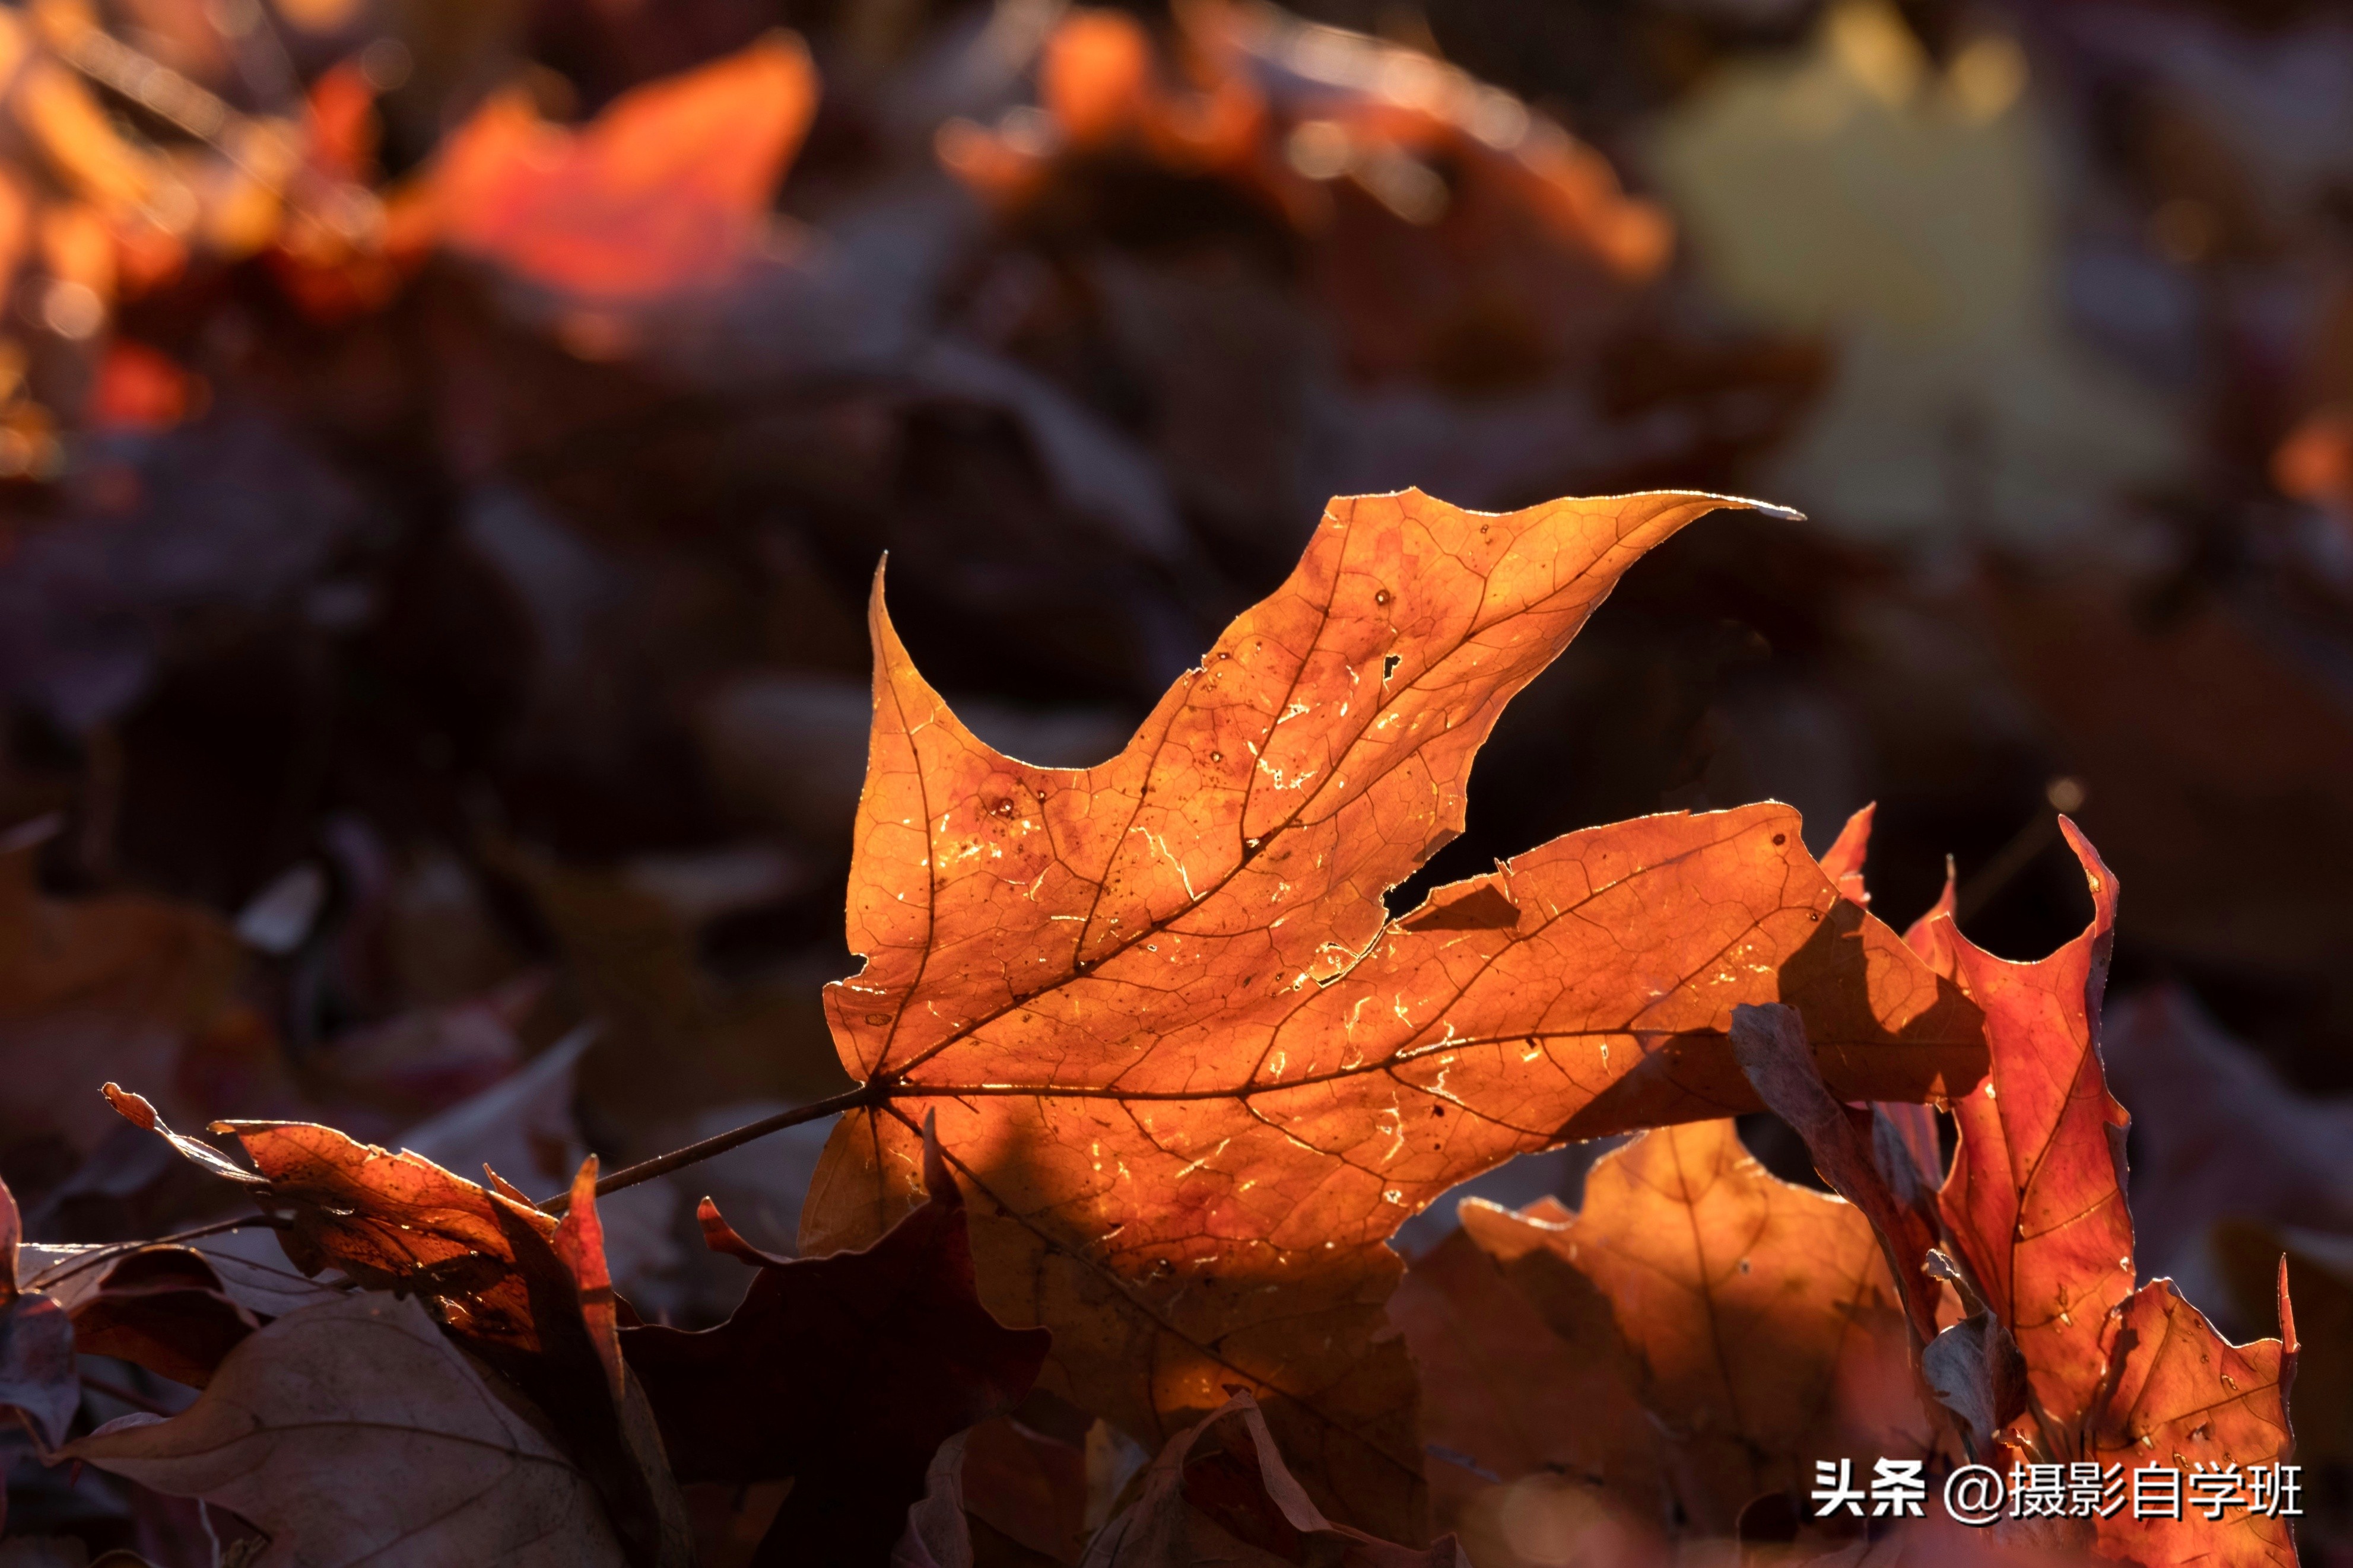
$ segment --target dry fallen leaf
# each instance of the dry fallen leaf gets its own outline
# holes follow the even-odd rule
[[[2277,1466],[2294,1454],[2285,1398],[2298,1350],[2283,1258],[2274,1293],[2282,1337],[2232,1345],[2163,1278],[2135,1289],[2134,1226],[2125,1198],[2125,1111],[2108,1093],[2100,1051],[2101,1005],[2117,906],[2118,882],[2074,824],[2063,816],[2058,825],[2083,868],[2093,898],[2094,918],[2080,934],[2041,961],[2008,963],[1974,945],[1954,924],[1952,886],[1906,937],[1937,968],[1956,975],[1983,1010],[1991,1065],[1984,1085],[1953,1103],[1959,1144],[1937,1204],[1944,1242],[1980,1313],[1946,1330],[1924,1357],[1924,1375],[1968,1428],[1977,1456],[2172,1467],[2183,1472]],[[2141,1518],[2137,1508],[2088,1522],[2088,1543],[2099,1555],[2140,1563],[2294,1564],[2296,1556],[2287,1520],[2239,1506],[2211,1519],[2189,1508],[2178,1521]],[[1925,1245],[1915,1227],[1898,1223],[1881,1231],[1891,1255],[1917,1256]],[[1820,1159],[1830,1139],[1800,1122]]]
[[[1960,1142],[1939,1202],[1946,1225],[1978,1294],[2007,1325],[2025,1360],[2038,1419],[2052,1433],[2074,1429],[2085,1419],[2107,1361],[2102,1345],[2108,1315],[2134,1288],[2133,1237],[2123,1182],[2126,1115],[2106,1090],[2098,1048],[2098,1022],[2116,910],[2116,881],[2073,824],[2062,817],[2062,830],[2085,868],[2095,914],[2084,931],[2043,961],[2021,964],[1999,959],[1968,941],[1945,914],[1931,922],[1961,982],[1984,1012],[1993,1063],[1984,1084],[1952,1105]]]
[[[1831,1089],[1846,1098],[1916,1100],[1974,1084],[1983,1061],[1976,1012],[1814,867],[1788,807],[1655,817],[1566,835],[1388,923],[1381,896],[1461,829],[1468,764],[1506,700],[1553,658],[1638,554],[1724,500],[1672,492],[1472,514],[1410,492],[1335,501],[1289,583],[1234,623],[1114,760],[1088,771],[1029,768],[978,742],[913,669],[876,599],[875,723],[856,841],[848,939],[868,967],[827,993],[838,1049],[872,1103],[843,1115],[803,1216],[804,1253],[871,1243],[919,1192],[920,1139],[902,1100],[922,1099],[972,1192],[983,1298],[1001,1318],[1055,1329],[1046,1387],[1153,1444],[1219,1405],[1225,1384],[1249,1385],[1318,1506],[1392,1537],[1419,1538],[1420,1505],[1410,1370],[1382,1314],[1401,1267],[1384,1239],[1440,1192],[1515,1154],[1571,1139],[1756,1108],[1723,1034],[1736,1003],[1783,999],[1804,1008]]]
[[[1082,1568],[1180,1568],[1205,1563],[1234,1563],[1240,1568],[1272,1568],[1277,1563],[1327,1563],[1335,1568],[1469,1568],[1452,1537],[1443,1537],[1424,1550],[1388,1542],[1325,1519],[1287,1469],[1267,1424],[1248,1393],[1238,1390],[1205,1420],[1176,1436],[1145,1473],[1136,1502],[1097,1534]]]
[[[0,1410],[14,1409],[44,1448],[53,1449],[61,1445],[80,1403],[72,1327],[63,1305],[42,1292],[23,1292],[17,1279],[21,1217],[12,1192],[0,1183]]]
[[[1430,1455],[1433,1518],[1441,1528],[1461,1528],[1485,1488],[1535,1476],[1596,1488],[1622,1501],[1637,1519],[1665,1519],[1669,1511],[1661,1436],[1640,1403],[1638,1368],[1617,1329],[1609,1303],[1587,1279],[1544,1249],[1530,1249],[1506,1260],[1507,1245],[1491,1252],[1482,1242],[1511,1235],[1514,1226],[1572,1223],[1570,1213],[1542,1205],[1504,1218],[1482,1208],[1460,1229],[1412,1262],[1388,1309],[1411,1352],[1421,1388],[1421,1432]]]
[[[416,1301],[371,1293],[299,1310],[262,1328],[231,1353],[193,1408],[169,1419],[128,1416],[69,1445],[65,1454],[172,1496],[197,1497],[253,1521],[273,1538],[261,1564],[435,1568],[453,1563],[496,1563],[562,1568],[618,1568],[626,1560],[588,1479],[489,1384]]]
[[[653,1324],[623,1331],[626,1355],[649,1393],[672,1467],[682,1480],[741,1484],[788,1479],[794,1483],[754,1563],[878,1561],[902,1531],[909,1509],[924,1492],[926,1469],[944,1439],[1007,1411],[1029,1391],[1048,1348],[1047,1332],[1001,1327],[976,1296],[963,1199],[935,1149],[927,1157],[930,1200],[866,1251],[795,1261],[762,1254],[734,1234],[706,1198],[701,1215],[710,1243],[758,1268],[742,1303],[725,1324],[694,1333]]]
[[[560,1223],[512,1189],[486,1190],[407,1152],[394,1155],[314,1123],[216,1122],[216,1131],[235,1132],[260,1173],[247,1173],[209,1146],[172,1132],[144,1101],[109,1084],[108,1098],[126,1118],[160,1133],[204,1168],[240,1184],[258,1205],[286,1221],[278,1236],[289,1259],[310,1276],[332,1268],[363,1287],[420,1298],[451,1335],[520,1389],[557,1425],[566,1450],[605,1500],[614,1528],[633,1558],[658,1564],[683,1563],[691,1558],[690,1531],[641,1391],[626,1376],[617,1344],[616,1310],[593,1194],[596,1163],[591,1158],[574,1183],[569,1212]]]
[[[121,1359],[192,1387],[203,1388],[226,1355],[259,1326],[255,1314],[228,1297],[211,1264],[195,1250],[173,1246],[134,1249],[103,1270],[98,1286],[70,1308],[77,1352]]]
[[[1683,1516],[1705,1533],[1730,1535],[1743,1508],[1762,1492],[1796,1492],[1820,1457],[1918,1457],[1929,1444],[1927,1423],[1912,1392],[1902,1306],[1866,1219],[1847,1202],[1778,1181],[1746,1152],[1730,1121],[1658,1129],[1605,1157],[1588,1176],[1584,1206],[1573,1216],[1549,1219],[1542,1208],[1514,1215],[1477,1203],[1463,1205],[1464,1230],[1590,1367],[1630,1355],[1635,1395],[1660,1434],[1659,1462]],[[1564,1425],[1585,1421],[1584,1408],[1570,1405],[1553,1416]],[[1630,1488],[1620,1495],[1640,1519],[1642,1491]],[[1597,1291],[1609,1310],[1600,1321],[1588,1305]]]
[[[2188,1477],[2198,1470],[2277,1466],[2294,1454],[2285,1398],[2298,1349],[2284,1257],[2278,1268],[2276,1300],[2281,1337],[2232,1346],[2164,1279],[2141,1287],[2108,1321],[2103,1344],[2108,1362],[2099,1410],[2085,1433],[2084,1458],[2105,1464],[2171,1466]],[[2189,1562],[2291,1567],[2297,1562],[2291,1520],[2241,1506],[2211,1520],[2192,1506],[2177,1521],[2137,1517],[2138,1510],[2126,1510],[2098,1524],[2100,1553],[2148,1566]]]
[[[1924,1267],[1938,1237],[1936,1213],[1911,1152],[1887,1119],[1868,1109],[1842,1104],[1828,1093],[1815,1063],[1799,1011],[1778,1003],[1735,1008],[1730,1037],[1742,1067],[1766,1104],[1801,1135],[1812,1155],[1817,1172],[1838,1194],[1855,1205],[1882,1241],[1883,1259],[1899,1291],[1916,1348],[1936,1338],[1944,1289]]]

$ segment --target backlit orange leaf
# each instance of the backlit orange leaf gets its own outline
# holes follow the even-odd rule
[[[1867,1220],[1845,1201],[1779,1182],[1745,1152],[1729,1120],[1659,1129],[1606,1157],[1589,1173],[1582,1210],[1566,1220],[1466,1203],[1463,1229],[1590,1366],[1630,1355],[1636,1396],[1660,1436],[1658,1462],[1681,1512],[1702,1531],[1729,1535],[1743,1507],[1762,1492],[1800,1492],[1816,1458],[1918,1456],[1930,1445],[1928,1423],[1911,1390],[1903,1310]],[[1552,1414],[1562,1427],[1609,1416],[1572,1405]],[[1598,1294],[1609,1309],[1605,1322],[1577,1304]],[[1646,1500],[1631,1488],[1619,1494],[1633,1504]]]
[[[2111,1362],[2097,1418],[2087,1433],[2086,1457],[2105,1464],[2170,1466],[2185,1474],[2272,1467],[2294,1451],[2285,1400],[2297,1349],[2284,1257],[2278,1275],[2277,1303],[2282,1337],[2232,1346],[2164,1279],[2140,1288],[2109,1321],[2104,1346]],[[2214,1518],[2192,1503],[2180,1520],[2139,1519],[2129,1509],[2099,1524],[2100,1553],[2151,1567],[2192,1561],[2236,1564],[2293,1565],[2296,1560],[2290,1521],[2247,1507],[2242,1489],[2238,1502]]]
[[[1820,862],[1824,873],[1837,884],[1842,896],[1867,908],[1871,899],[1864,880],[1864,866],[1875,809],[1875,802],[1854,813]]]
[[[1917,1099],[1975,1083],[1982,1050],[1975,1010],[1817,869],[1786,806],[1659,816],[1567,835],[1388,922],[1382,895],[1461,828],[1469,762],[1507,699],[1555,657],[1636,556],[1723,500],[1672,492],[1471,514],[1414,492],[1335,501],[1289,583],[1234,623],[1114,760],[1087,771],[1030,768],[973,737],[913,668],[876,599],[875,717],[850,888],[849,939],[868,967],[827,993],[839,1055],[872,1103],[843,1117],[804,1214],[805,1252],[873,1241],[919,1193],[920,1142],[904,1100],[936,1109],[942,1144],[972,1184],[983,1296],[1001,1318],[1056,1330],[1046,1386],[1154,1445],[1218,1405],[1225,1384],[1251,1387],[1303,1481],[1336,1514],[1398,1539],[1417,1536],[1419,1458],[1405,1355],[1377,1342],[1399,1267],[1385,1238],[1444,1189],[1513,1155],[1562,1141],[1755,1108],[1723,1033],[1736,1003],[1785,999],[1805,1011],[1827,1082],[1843,1098]]]
[[[627,92],[577,131],[548,123],[518,93],[497,96],[448,138],[423,198],[442,243],[544,287],[591,300],[628,301],[722,282],[757,242],[773,192],[815,111],[818,83],[806,50],[796,38],[777,34],[723,60]]]

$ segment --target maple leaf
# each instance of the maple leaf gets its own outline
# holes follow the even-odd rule
[[[725,58],[626,92],[578,132],[548,124],[519,93],[495,97],[447,139],[428,184],[404,214],[403,227],[432,229],[450,248],[486,259],[542,286],[593,300],[636,300],[723,281],[755,244],[773,190],[813,116],[818,85],[806,50],[796,38],[779,33]]]
[[[1505,702],[1562,649],[1629,564],[1723,498],[1672,492],[1473,514],[1409,492],[1334,501],[1290,581],[1234,623],[1113,761],[1085,771],[1028,767],[977,741],[914,670],[875,595],[875,719],[858,823],[847,936],[867,967],[826,993],[841,1061],[863,1085],[831,1138],[803,1217],[804,1254],[872,1242],[917,1196],[921,1142],[904,1099],[936,1106],[942,1142],[972,1189],[982,1296],[1000,1318],[1056,1330],[1046,1387],[1150,1443],[1164,1443],[1237,1384],[1252,1388],[1304,1485],[1335,1514],[1396,1538],[1419,1538],[1412,1373],[1382,1314],[1401,1267],[1384,1239],[1447,1187],[1516,1154],[1571,1139],[1756,1108],[1723,1034],[1736,1003],[1782,1000],[1804,1010],[1830,1086],[1844,1099],[1920,1099],[1975,1083],[1983,1068],[1976,1011],[1815,868],[1787,806],[1659,816],[1567,835],[1388,921],[1382,896],[1461,828],[1467,768]]]
[[[1730,1535],[1743,1508],[1760,1493],[1794,1490],[1803,1462],[1827,1456],[1918,1455],[1926,1446],[1925,1426],[1905,1365],[1904,1313],[1868,1221],[1849,1203],[1777,1180],[1746,1153],[1730,1120],[1658,1129],[1603,1158],[1588,1175],[1584,1205],[1573,1216],[1547,1205],[1514,1215],[1473,1200],[1461,1209],[1464,1236],[1489,1257],[1579,1363],[1625,1385],[1664,1437],[1655,1461],[1684,1517],[1705,1532]],[[1637,1468],[1603,1466],[1584,1475],[1607,1486],[1636,1518],[1662,1518],[1655,1481]],[[1557,1427],[1594,1418],[1582,1405],[1556,1407],[1548,1423]],[[1444,1411],[1470,1391],[1440,1385],[1427,1395]],[[1593,1433],[1579,1444],[1588,1452],[1630,1439]],[[1606,1420],[1626,1399],[1613,1390],[1596,1415]]]
[[[63,1453],[171,1496],[199,1498],[248,1518],[272,1536],[269,1563],[420,1568],[458,1562],[597,1568],[627,1562],[589,1479],[489,1384],[416,1301],[368,1292],[292,1312],[262,1328],[232,1351],[194,1407],[170,1419],[128,1416],[68,1446]]]
[[[2082,1423],[2106,1363],[2101,1343],[2108,1315],[2134,1289],[2133,1237],[2124,1188],[2125,1112],[2106,1090],[2097,1047],[2098,1008],[2113,941],[2117,883],[2074,825],[2063,817],[2061,829],[2084,866],[2094,917],[2084,931],[2042,962],[2021,964],[2000,960],[1967,940],[1947,914],[1934,921],[1961,984],[1984,1011],[1992,1062],[1984,1084],[1952,1104],[1960,1141],[1939,1201],[1946,1226],[1980,1297],[2007,1325],[2027,1363],[2030,1393],[2045,1425],[2063,1431]]]
[[[1638,1370],[1619,1332],[1609,1300],[1572,1268],[1554,1265],[1542,1248],[1514,1252],[1511,1229],[1481,1207],[1471,1223],[1412,1261],[1388,1310],[1411,1352],[1421,1387],[1421,1431],[1428,1451],[1440,1460],[1430,1477],[1434,1519],[1442,1526],[1461,1529],[1484,1488],[1530,1476],[1556,1477],[1621,1499],[1635,1518],[1663,1519],[1669,1511],[1660,1438],[1640,1400]],[[1573,1211],[1542,1201],[1518,1212],[1515,1223],[1557,1226],[1575,1222]]]
[[[764,1255],[734,1234],[707,1198],[700,1214],[710,1244],[757,1268],[744,1301],[724,1324],[697,1332],[649,1324],[622,1331],[624,1352],[649,1397],[679,1479],[744,1483],[790,1479],[794,1485],[753,1562],[879,1562],[924,1489],[927,1468],[944,1439],[1011,1408],[1033,1384],[1050,1339],[1044,1331],[1004,1329],[976,1297],[962,1196],[934,1145],[925,1153],[929,1201],[868,1250],[798,1261]]]
[[[2286,1399],[2298,1347],[2284,1256],[2278,1268],[2276,1296],[2280,1337],[2233,1346],[2165,1279],[2143,1286],[2110,1316],[2102,1345],[2109,1365],[2095,1416],[2085,1433],[2084,1457],[2104,1464],[2168,1465],[2184,1473],[2278,1464],[2293,1451]],[[2290,1568],[2297,1561],[2290,1521],[2242,1507],[2211,1520],[2191,1507],[2180,1520],[2143,1519],[2127,1510],[2098,1525],[2099,1552],[2149,1567],[2194,1560],[2222,1564],[2280,1564]]]
[[[1100,1531],[1082,1561],[1082,1568],[1178,1568],[1209,1562],[1265,1568],[1280,1563],[1330,1563],[1336,1568],[1468,1568],[1468,1562],[1450,1535],[1421,1550],[1397,1545],[1327,1520],[1289,1472],[1263,1416],[1247,1391],[1237,1391],[1205,1420],[1177,1435],[1146,1472],[1135,1504]]]
[[[2126,1113],[2108,1092],[2100,1052],[2101,1006],[2117,906],[2118,881],[2075,825],[2063,815],[2057,824],[2085,874],[2094,912],[2084,931],[2042,960],[2019,963],[1996,958],[1960,934],[1953,917],[1953,884],[1905,939],[1983,1007],[1990,1065],[1984,1084],[1952,1103],[1959,1143],[1936,1204],[1944,1239],[1982,1314],[1948,1329],[1928,1349],[1926,1370],[1941,1397],[1971,1426],[1971,1440],[2062,1461],[2170,1465],[2180,1470],[2280,1464],[2293,1449],[2286,1399],[2297,1349],[2284,1258],[2276,1282],[2280,1337],[2237,1346],[2225,1340],[2167,1279],[2135,1287],[2134,1234],[2125,1194]],[[2229,1564],[2293,1564],[2295,1552],[2286,1521],[2243,1509],[2232,1518],[2137,1519],[2125,1512],[2094,1522],[2092,1547],[2100,1555],[2151,1565],[2194,1559]],[[1837,1165],[1824,1122],[1799,1123],[1820,1160]],[[1892,1254],[1920,1245],[1912,1226],[1882,1233]]]

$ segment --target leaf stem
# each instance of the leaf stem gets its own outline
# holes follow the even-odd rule
[[[59,1260],[24,1281],[24,1289],[44,1289],[90,1267],[127,1252],[152,1247],[175,1245],[252,1226],[285,1228],[287,1222],[269,1215],[253,1215],[216,1222],[152,1239],[136,1239],[108,1245]]]
[[[595,1190],[600,1197],[702,1162],[776,1131],[854,1109],[879,1103],[889,1097],[895,1083],[881,1077],[833,1097],[776,1113],[622,1169],[598,1181]],[[571,1195],[567,1192],[542,1201],[537,1206],[545,1213],[561,1215],[568,1209]]]

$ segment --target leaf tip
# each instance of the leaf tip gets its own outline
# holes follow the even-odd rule
[[[2292,1357],[2299,1353],[2301,1348],[2296,1331],[2290,1293],[2288,1254],[2282,1252],[2277,1268],[2276,1286],[2277,1318],[2284,1355]]]
[[[711,1251],[733,1257],[752,1267],[774,1267],[786,1260],[766,1254],[745,1240],[723,1216],[713,1198],[706,1194],[697,1203],[696,1216],[706,1247]]]
[[[121,1089],[118,1084],[109,1081],[101,1086],[100,1091],[113,1109],[127,1121],[145,1131],[153,1131],[158,1130],[160,1119],[152,1103],[137,1093]]]
[[[570,1213],[575,1215],[586,1212],[593,1214],[600,1163],[596,1154],[589,1153],[584,1160],[571,1184],[569,1194]]]

